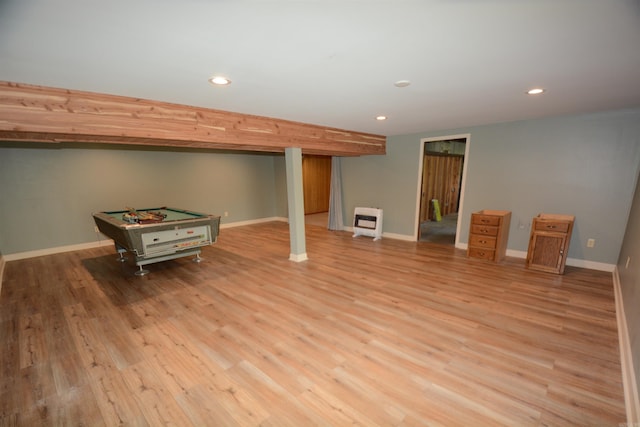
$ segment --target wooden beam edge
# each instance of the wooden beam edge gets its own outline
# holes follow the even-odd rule
[[[386,136],[351,131],[285,120],[149,100],[0,81],[0,138],[9,141],[60,142],[87,142],[113,144],[124,144],[259,151],[283,152],[286,147],[299,147],[306,153],[345,156],[355,156],[373,154],[386,154]]]

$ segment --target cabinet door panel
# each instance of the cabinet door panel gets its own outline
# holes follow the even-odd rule
[[[572,215],[562,215],[541,213],[533,219],[526,264],[528,268],[559,274],[563,274],[574,222],[576,217]]]
[[[566,239],[566,235],[562,234],[548,234],[538,233],[533,236],[532,246],[533,250],[530,254],[529,265],[538,269],[553,272],[559,272],[562,265],[563,251]]]

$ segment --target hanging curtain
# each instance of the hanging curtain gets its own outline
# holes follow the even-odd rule
[[[342,190],[341,167],[340,157],[336,157],[332,157],[330,192],[329,206],[328,221],[328,230],[343,230]]]

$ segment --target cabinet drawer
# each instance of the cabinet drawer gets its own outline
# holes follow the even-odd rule
[[[499,227],[495,226],[488,226],[484,225],[472,224],[471,229],[471,233],[474,234],[490,236],[497,236],[498,234]]]
[[[487,237],[489,236],[470,234],[469,245],[472,246],[486,248],[495,249],[497,240],[493,237]]]
[[[566,233],[569,228],[569,223],[564,221],[535,221],[535,231],[542,231],[559,232]]]
[[[500,220],[501,218],[497,216],[477,214],[472,214],[472,224],[488,225],[493,226],[497,226],[500,224]]]
[[[495,257],[495,251],[490,249],[474,248],[469,247],[471,248],[468,248],[468,255],[469,257],[485,259],[485,260],[489,260],[493,261]]]

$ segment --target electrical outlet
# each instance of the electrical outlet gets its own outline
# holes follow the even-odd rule
[[[227,211],[224,212],[224,217],[228,217],[229,216],[229,212]]]
[[[595,245],[595,239],[590,238],[590,239],[587,240],[587,247],[589,248],[593,248]]]
[[[98,227],[96,226],[98,225],[94,226],[94,229],[97,234],[99,231]]]

